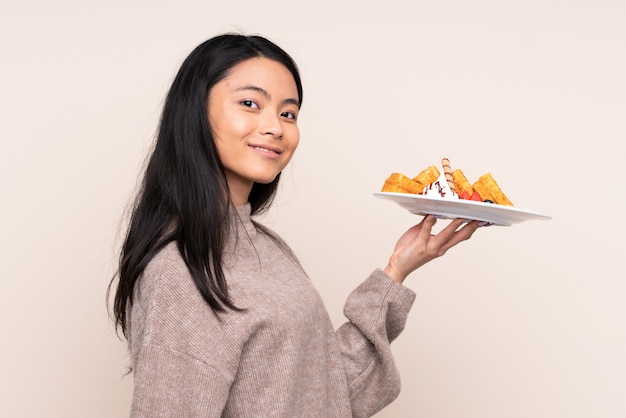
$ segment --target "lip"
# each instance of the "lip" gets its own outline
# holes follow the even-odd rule
[[[269,145],[263,144],[255,144],[251,143],[247,145],[252,149],[252,150],[261,154],[267,157],[271,157],[276,158],[282,154],[283,150],[277,147]]]

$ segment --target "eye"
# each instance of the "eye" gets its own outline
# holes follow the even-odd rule
[[[255,109],[258,109],[259,107],[257,103],[252,100],[242,100],[240,103],[244,106]]]
[[[281,117],[284,117],[288,119],[295,120],[297,119],[297,115],[293,112],[286,111],[281,113]]]

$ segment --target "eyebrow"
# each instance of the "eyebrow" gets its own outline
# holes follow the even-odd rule
[[[260,87],[253,85],[245,85],[235,90],[238,91],[253,91],[257,92],[266,97],[269,98],[271,97],[269,93],[264,89]],[[282,100],[281,104],[292,104],[300,108],[300,103],[298,99],[292,98],[289,98]]]

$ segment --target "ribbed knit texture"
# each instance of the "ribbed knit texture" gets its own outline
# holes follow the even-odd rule
[[[331,418],[371,416],[396,398],[400,389],[400,381],[389,345],[402,331],[415,295],[411,290],[393,282],[382,270],[375,270],[348,298],[344,311],[348,321],[335,332],[321,299],[299,264],[268,236],[256,230],[250,219],[250,206],[246,205],[233,210],[234,227],[226,251],[225,272],[233,301],[242,311],[215,315],[198,293],[175,244],[168,245],[151,261],[135,290],[135,301],[130,316],[130,343],[135,386],[130,417],[239,417],[285,417],[327,417]]]

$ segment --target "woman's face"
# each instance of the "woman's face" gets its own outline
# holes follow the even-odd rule
[[[287,68],[278,62],[265,58],[251,58],[232,68],[227,77],[214,85],[209,94],[208,105],[208,117],[215,143],[225,170],[233,201],[237,206],[247,202],[253,183],[270,183],[283,170],[290,160],[299,142],[299,130],[297,124],[297,118],[299,110],[299,100],[297,88],[293,76]]]

